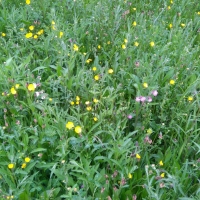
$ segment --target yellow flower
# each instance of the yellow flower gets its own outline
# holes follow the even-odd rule
[[[126,49],[126,45],[124,44],[122,44],[122,49]]]
[[[174,26],[171,24],[169,24],[169,28],[172,28]]]
[[[15,168],[14,167],[14,165],[15,164],[12,163],[8,164],[8,168],[11,169]]]
[[[143,87],[146,88],[148,88],[148,84],[145,82],[144,84],[143,82]]]
[[[88,106],[86,107],[87,111],[91,111],[92,109],[92,107],[90,106]]]
[[[33,38],[36,39],[39,37],[36,35],[34,35]]]
[[[198,15],[200,15],[200,12],[197,12]]]
[[[134,27],[138,25],[137,24],[135,20],[132,24]]]
[[[172,8],[169,6],[166,8],[169,10]]]
[[[174,80],[170,80],[169,84],[170,82],[170,85],[174,85],[175,83],[175,81]]]
[[[129,180],[130,179],[132,179],[132,174],[130,172],[128,175]]]
[[[63,32],[60,32],[59,34],[59,38],[62,38],[63,34]]]
[[[111,42],[109,41],[107,42],[108,46]]]
[[[162,159],[159,163],[160,167],[161,166],[165,165],[163,164]]]
[[[13,86],[10,90],[11,94],[15,95],[17,92]]]
[[[152,40],[152,42],[150,42],[150,46],[153,47],[155,46],[155,44]]]
[[[26,163],[29,163],[31,159],[28,157],[27,157],[24,159]]]
[[[86,62],[87,63],[89,64],[92,60],[93,59],[87,59]]]
[[[26,163],[23,163],[21,167],[22,169],[26,168]]]
[[[55,25],[55,21],[52,20],[51,24],[54,25]]]
[[[137,159],[141,159],[141,156],[138,154],[136,154],[136,157]]]
[[[100,78],[100,76],[99,75],[95,75],[94,78],[97,82]]]
[[[163,173],[159,176],[163,178],[165,177],[165,173]]]
[[[94,71],[98,70],[97,69],[95,66],[91,69]]]
[[[75,128],[75,132],[78,134],[81,134],[82,130],[80,126],[76,126]]]
[[[136,8],[134,6],[133,10],[136,11]]]
[[[97,119],[99,118],[95,117],[93,119],[95,122],[99,120]]]
[[[124,39],[124,43],[128,43],[128,40],[126,39]]]
[[[29,30],[33,31],[34,30],[34,26],[32,24],[30,27],[29,25]]]
[[[85,104],[88,105],[91,103],[88,101],[86,101]]]
[[[16,83],[15,88],[18,89],[20,85],[18,83],[17,85]]]
[[[74,123],[72,122],[68,122],[67,121],[66,128],[70,130],[70,129],[74,128]]]
[[[113,72],[113,69],[109,69],[108,72],[110,74],[114,73]]]
[[[98,99],[94,98],[93,101],[94,103],[98,103]]]
[[[53,99],[51,98],[49,98],[50,103]]]
[[[79,48],[75,43],[73,46],[74,51],[78,51],[79,49]]]
[[[32,2],[30,0],[26,0],[26,4],[28,5]]]
[[[20,28],[20,31],[23,31],[24,29],[25,28]]]
[[[38,31],[37,34],[38,35],[40,35],[44,33],[44,30],[42,29]]]
[[[80,101],[80,97],[78,96],[76,96],[76,101]]]
[[[4,33],[1,34],[3,38],[4,37],[7,35]]]
[[[193,101],[193,97],[191,96],[189,96],[188,99],[188,101]]]
[[[74,101],[72,101],[69,103],[73,106],[75,104]]]
[[[187,26],[183,23],[181,23],[181,27],[185,28],[183,27]]]
[[[25,36],[27,39],[32,37],[34,35],[30,32],[28,34],[27,32]]]
[[[173,4],[173,0],[170,0],[170,3]]]
[[[150,134],[154,131],[150,128],[148,129],[147,130],[147,134]]]
[[[137,47],[138,45],[139,47],[139,43],[137,42],[135,42],[134,45],[135,46]]]
[[[101,45],[98,45],[98,49],[101,49]]]
[[[34,91],[36,88],[36,84],[34,83],[32,84],[28,84],[28,90],[30,91]]]

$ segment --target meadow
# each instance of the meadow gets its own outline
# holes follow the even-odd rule
[[[165,200],[200,200],[200,195],[200,9],[199,0],[76,0],[0,0],[0,162],[0,199],[33,200]]]

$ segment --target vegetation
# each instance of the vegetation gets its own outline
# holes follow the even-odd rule
[[[0,0],[0,89],[1,93],[0,116],[0,199],[39,200],[83,199],[92,200],[141,200],[200,200],[200,67],[200,7],[199,0],[170,0],[155,1],[145,0],[141,1],[107,0],[40,0]]]

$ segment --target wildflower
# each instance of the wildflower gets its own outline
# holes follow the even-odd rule
[[[80,101],[80,97],[78,96],[76,96],[76,101]]]
[[[132,174],[130,172],[128,175],[129,180],[130,179],[132,179]]]
[[[109,41],[107,42],[108,46],[111,42]]]
[[[76,101],[76,105],[79,105],[81,103],[78,101]]]
[[[143,87],[146,88],[148,88],[148,84],[145,82],[144,84],[143,82]]]
[[[72,122],[68,122],[67,121],[66,128],[70,130],[70,129],[74,128],[74,123]]]
[[[152,102],[152,97],[148,96],[150,97],[147,97],[147,101],[150,102]]]
[[[34,91],[36,88],[36,84],[34,83],[32,84],[28,84],[28,90],[30,91]]]
[[[4,33],[1,34],[3,38],[4,37],[7,35]]]
[[[65,160],[62,160],[61,163],[64,164],[65,162]]]
[[[15,164],[12,163],[8,164],[8,168],[11,169],[15,168],[14,167],[14,165]]]
[[[174,26],[170,23],[169,26],[170,29]]]
[[[28,39],[32,37],[34,35],[30,32],[28,33],[26,33],[25,37]]]
[[[26,4],[28,5],[32,2],[30,0],[26,0]]]
[[[29,30],[33,31],[34,30],[34,26],[32,24],[30,27],[29,25]]]
[[[170,80],[169,84],[170,82],[170,85],[174,85],[175,83],[175,81],[174,80]]]
[[[150,129],[147,129],[147,134],[152,134],[153,132],[152,128],[148,128]]]
[[[75,43],[73,46],[74,51],[78,51],[79,49],[79,48]]]
[[[33,38],[36,39],[39,37],[36,35],[34,35]]]
[[[93,119],[95,122],[99,120],[97,119],[99,118],[95,117]]]
[[[191,96],[189,96],[188,99],[189,103],[191,101],[193,101],[193,97]]]
[[[127,117],[128,119],[132,119],[133,117],[130,113]]]
[[[200,15],[200,12],[197,12],[198,15]]]
[[[98,99],[94,98],[93,101],[94,103],[98,103]]]
[[[99,75],[95,75],[94,78],[97,82],[100,78],[100,76]]]
[[[73,106],[75,104],[74,101],[72,101],[69,103]]]
[[[86,62],[87,63],[89,64],[92,60],[93,59],[87,59]]]
[[[37,34],[38,35],[42,35],[44,32],[44,30],[42,29],[38,31]]]
[[[132,24],[134,27],[138,25],[137,24],[135,20]]]
[[[165,165],[163,164],[162,159],[159,163],[160,167],[161,166]]]
[[[10,90],[11,94],[15,95],[17,92],[13,86]]]
[[[101,45],[98,45],[98,49],[101,49]]]
[[[138,154],[136,154],[136,157],[137,159],[141,159],[141,156]]]
[[[183,23],[181,23],[181,27],[184,28],[186,25]]]
[[[88,101],[86,101],[85,104],[88,105],[91,103]]]
[[[155,46],[155,44],[152,40],[152,42],[150,42],[150,46],[153,47]]]
[[[172,8],[169,6],[166,8],[169,10]]]
[[[128,40],[126,39],[124,39],[124,43],[128,43]]]
[[[126,49],[126,45],[124,44],[122,44],[122,49]]]
[[[156,90],[154,90],[151,92],[153,96],[157,96],[158,95],[158,91]]]
[[[113,72],[113,69],[109,69],[108,72],[110,74],[114,73]]]
[[[92,107],[90,106],[88,106],[86,107],[87,111],[91,111],[92,109]]]
[[[80,126],[76,126],[75,128],[75,132],[78,134],[81,134],[82,130]]]
[[[136,8],[134,6],[133,10],[136,11]]]
[[[23,31],[24,29],[25,28],[20,28],[20,31]]]
[[[97,69],[95,66],[91,69],[94,71],[98,70]]]
[[[134,45],[135,46],[137,47],[138,45],[139,47],[139,43],[137,42],[135,42]]]
[[[52,98],[49,98],[50,103],[52,100]]]
[[[28,157],[27,157],[24,159],[26,163],[29,163],[31,159]]]
[[[170,0],[170,3],[173,4],[173,0]]]
[[[51,24],[54,25],[55,25],[55,21],[52,20]]]
[[[22,169],[26,168],[26,163],[23,163],[21,167]]]
[[[136,99],[136,102],[140,102],[141,101],[141,97],[136,97],[135,101]]]
[[[60,32],[59,34],[59,38],[62,38],[63,34],[63,32]]]
[[[165,173],[163,173],[159,176],[163,178],[165,177]]]

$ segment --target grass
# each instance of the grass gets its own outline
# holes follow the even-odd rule
[[[199,48],[200,6],[198,0],[151,1],[147,0],[141,1],[78,0],[74,1],[64,0],[56,1],[46,0],[40,1],[0,0],[0,89],[1,93],[0,116],[0,199],[36,200],[85,199],[134,200],[138,199],[149,200],[153,199],[186,200],[198,200],[200,196],[200,138],[200,122],[199,118],[200,106]]]

